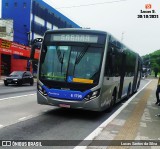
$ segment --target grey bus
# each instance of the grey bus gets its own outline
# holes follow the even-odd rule
[[[115,104],[124,98],[127,98],[137,91],[139,87],[141,78],[142,61],[139,55],[135,52],[131,50],[107,32],[95,30],[85,29],[60,29],[56,30],[47,31],[44,35],[43,41],[41,47],[41,52],[39,60],[37,80],[37,98],[38,104],[50,105],[55,106],[69,108],[79,109],[83,109],[95,111],[102,111],[107,109],[111,110]],[[33,55],[35,48],[32,48],[32,55]]]

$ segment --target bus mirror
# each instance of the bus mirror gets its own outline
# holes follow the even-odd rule
[[[43,39],[44,38],[37,38],[32,41],[32,45],[36,44],[37,43],[42,43]]]

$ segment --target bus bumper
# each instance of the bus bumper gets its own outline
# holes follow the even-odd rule
[[[82,109],[94,111],[102,111],[102,109],[100,107],[100,100],[99,98],[101,97],[98,97],[88,101],[82,100],[84,101],[75,101],[71,100],[63,99],[52,98],[47,96],[43,96],[38,90],[37,92],[37,100],[38,104],[50,105],[55,106],[67,108],[80,109]]]

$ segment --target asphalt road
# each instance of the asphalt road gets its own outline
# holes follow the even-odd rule
[[[21,85],[23,86],[12,85],[4,86],[4,84],[2,80],[0,80],[0,98],[4,98],[9,97],[21,95],[30,94],[36,93],[36,81],[33,86],[31,86],[27,84]]]
[[[66,109],[55,107],[42,105],[38,105],[36,99],[36,84],[32,86],[25,85],[20,87],[16,86],[5,86],[0,81],[0,140],[82,140],[88,136],[92,132],[102,123],[114,113],[125,101],[120,102],[122,103],[117,104],[113,111],[109,113],[105,111],[106,112],[96,112],[80,110]],[[140,88],[141,88],[150,80],[142,80]],[[73,147],[67,147],[55,147],[58,148],[75,148]]]

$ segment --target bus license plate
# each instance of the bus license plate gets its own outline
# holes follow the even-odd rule
[[[70,108],[70,105],[64,104],[59,104],[60,107],[69,108]]]

